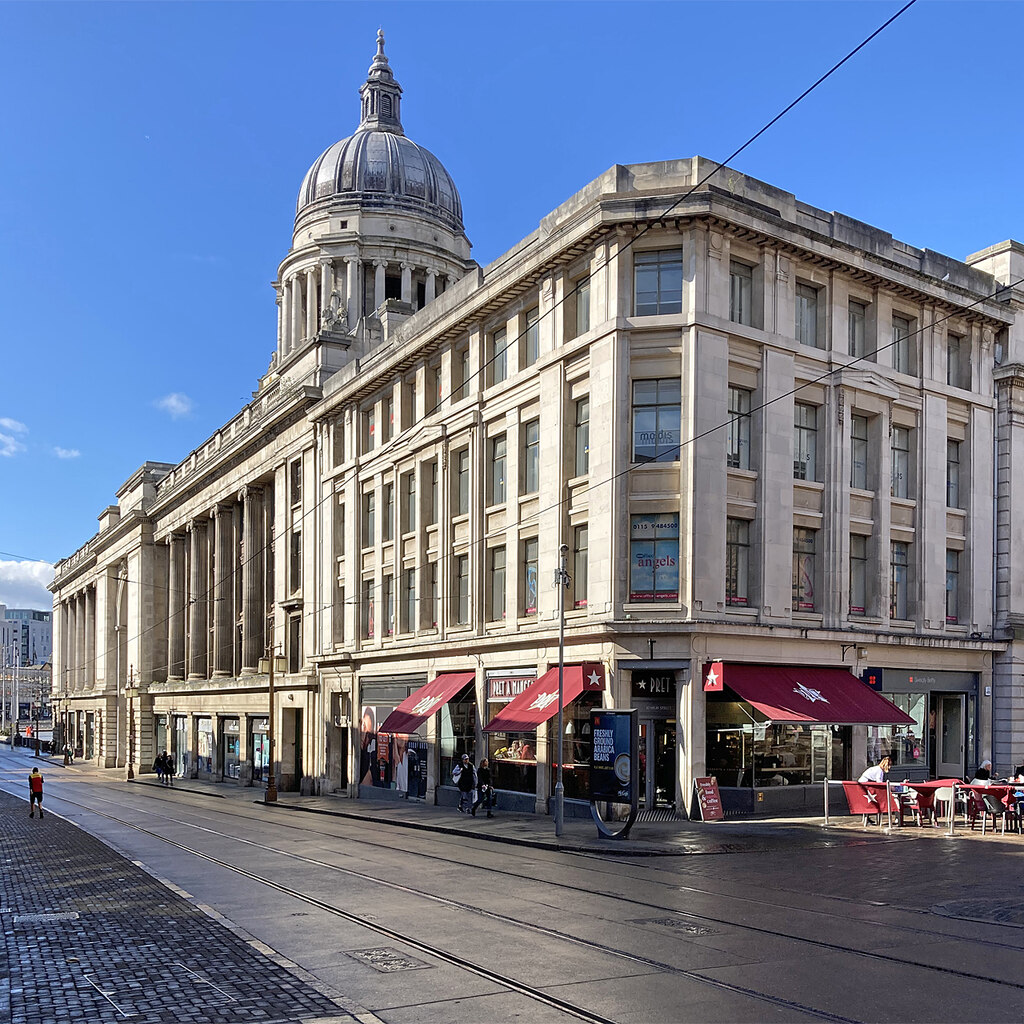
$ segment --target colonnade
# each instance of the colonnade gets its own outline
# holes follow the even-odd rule
[[[414,293],[414,278],[424,284],[424,304],[431,302],[443,288],[446,278],[438,268],[382,258],[366,260],[354,255],[337,259],[323,257],[315,264],[296,270],[279,287],[277,296],[279,351],[282,357],[316,336],[320,329],[323,311],[332,305],[332,296],[337,293],[339,306],[345,306],[347,330],[354,331],[364,311],[363,265],[373,269],[373,288],[372,309],[377,309],[385,301],[388,267],[396,267],[401,273],[401,302],[416,306],[418,297]]]
[[[257,673],[264,646],[269,582],[266,575],[269,508],[265,490],[262,486],[247,485],[240,491],[235,502],[219,502],[210,513],[198,516],[167,537],[168,559],[167,679],[172,680],[197,680]]]
[[[92,689],[96,676],[96,585],[92,584],[60,602],[58,627],[60,631],[60,660],[53,683],[54,692],[82,692]]]

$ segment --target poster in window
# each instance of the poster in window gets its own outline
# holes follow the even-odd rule
[[[379,785],[378,779],[379,775],[377,763],[377,713],[378,709],[374,706],[363,706],[361,715],[360,730],[360,738],[361,744],[360,753],[359,784],[370,786]]]
[[[630,558],[630,601],[678,601],[679,572],[678,559],[679,513],[661,514],[635,515],[631,517]]]
[[[530,614],[535,613],[537,609],[538,587],[538,569],[536,563],[528,563],[526,569],[526,590],[525,613]]]

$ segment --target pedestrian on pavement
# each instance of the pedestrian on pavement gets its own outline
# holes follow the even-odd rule
[[[38,802],[40,819],[44,817],[42,804],[43,798],[43,777],[37,768],[33,768],[29,778],[30,806],[30,817],[35,817],[35,806]]]
[[[163,753],[159,753],[155,758],[153,765],[153,769],[156,774],[159,783],[163,785],[164,771],[164,766]]]
[[[65,743],[63,752],[64,756],[64,765],[73,765],[74,761],[73,751],[69,743]]]
[[[487,818],[493,818],[492,809],[494,801],[488,758],[482,758],[477,771],[477,779],[479,795],[473,804],[471,812],[475,817],[477,807],[483,804],[487,811]]]
[[[163,763],[164,784],[168,786],[173,786],[174,766],[170,754],[166,752],[162,755]]]
[[[458,808],[461,813],[472,809],[476,800],[476,792],[477,782],[476,771],[468,755],[464,753],[461,759],[461,765],[457,783],[460,793],[460,798]]]

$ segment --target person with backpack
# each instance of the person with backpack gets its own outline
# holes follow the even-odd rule
[[[453,777],[460,792],[460,797],[458,809],[461,813],[472,809],[476,799],[477,778],[476,771],[468,755],[464,753],[461,758],[461,762],[457,769],[458,773],[453,772]]]
[[[164,767],[163,753],[159,753],[155,758],[153,765],[153,769],[156,774],[159,783],[163,785]]]
[[[39,816],[41,820],[44,816],[42,803],[43,799],[43,777],[38,768],[33,768],[28,780],[29,784],[30,800],[30,817],[35,817],[35,806],[38,802],[39,808]]]

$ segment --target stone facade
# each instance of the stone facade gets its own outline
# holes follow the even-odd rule
[[[292,248],[278,272],[278,348],[251,404],[176,466],[148,462],[123,487],[92,540],[56,568],[55,687],[89,757],[123,765],[127,729],[136,730],[136,763],[151,764],[155,745],[189,754],[178,767],[214,778],[259,781],[269,706],[265,658],[273,649],[286,659],[274,710],[281,785],[357,795],[361,786],[448,801],[451,756],[501,753],[483,731],[508,681],[542,674],[558,662],[559,591],[550,584],[564,544],[572,583],[565,595],[565,663],[603,665],[605,690],[589,703],[641,707],[658,800],[684,808],[708,763],[704,667],[712,661],[879,670],[886,693],[926,693],[934,761],[967,770],[987,755],[1001,768],[1020,762],[1024,705],[1015,643],[1024,602],[1011,567],[1017,562],[1020,364],[1024,358],[1018,305],[1023,249],[1007,242],[961,262],[901,243],[878,229],[804,205],[789,193],[700,159],[612,167],[544,219],[533,233],[486,269],[471,262],[457,194],[401,131],[400,98],[380,43],[363,92],[360,131],[325,152],[302,184]],[[415,756],[376,731],[388,711],[426,681],[448,671],[474,671],[475,684],[416,734]],[[554,735],[543,723],[529,740],[537,759],[505,793],[506,806],[547,809]],[[844,772],[860,771],[878,737],[856,725],[843,741]],[[650,677],[665,683],[661,702],[637,694]],[[125,688],[141,689],[128,724]]]

